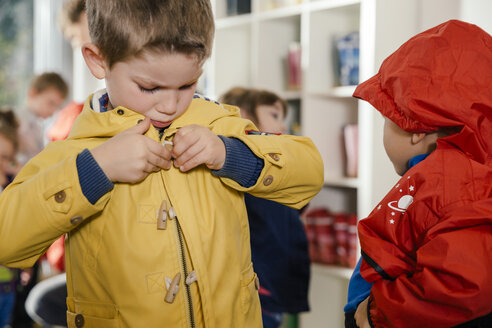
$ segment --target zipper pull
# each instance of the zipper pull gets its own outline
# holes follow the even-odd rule
[[[175,211],[173,207],[170,207],[168,212],[169,216],[169,217],[171,220],[176,218],[177,216]]]
[[[168,140],[163,140],[161,144],[165,146],[169,151],[172,151],[173,147],[173,142]]]
[[[166,200],[163,200],[161,204],[160,208],[158,212],[157,223],[157,229],[160,230],[166,230],[167,226],[167,205]]]
[[[168,303],[173,303],[176,295],[177,294],[179,290],[179,286],[181,274],[178,272],[170,284],[164,300]]]
[[[187,279],[185,281],[187,285],[190,285],[196,281],[197,281],[196,271],[195,273],[195,271],[191,271],[186,278]]]

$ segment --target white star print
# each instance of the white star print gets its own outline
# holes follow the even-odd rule
[[[396,222],[392,219],[388,221],[392,224],[393,224]]]
[[[391,215],[394,216],[395,214],[395,212],[391,212]]]
[[[398,190],[401,192],[402,192],[402,189]]]
[[[411,191],[415,190],[414,189],[414,186],[410,186],[409,189]]]

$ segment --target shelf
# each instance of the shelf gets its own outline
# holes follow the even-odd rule
[[[215,22],[215,26],[217,30],[226,29],[226,28],[235,27],[243,25],[249,25],[253,21],[253,17],[252,14],[241,14],[243,15],[230,16],[222,18],[216,19]]]
[[[328,265],[316,263],[312,263],[312,270],[318,274],[320,274],[338,278],[343,279],[349,280],[351,277],[354,269],[350,268],[343,267],[332,265]]]
[[[359,179],[357,178],[343,177],[333,177],[327,176],[326,172],[325,171],[325,175],[324,184],[326,186],[334,187],[353,188],[358,188],[359,186]]]
[[[287,91],[283,91],[279,92],[279,94],[283,99],[288,100],[299,100],[302,98],[302,94],[301,91],[297,90],[285,90]]]
[[[260,21],[269,20],[288,17],[300,15],[302,12],[302,8],[303,8],[302,4],[297,4],[299,5],[292,5],[269,10],[260,12],[257,17]]]
[[[309,10],[311,11],[315,11],[329,9],[338,8],[353,5],[362,3],[361,2],[361,0],[322,0],[318,1],[311,1],[308,5]]]
[[[332,98],[352,98],[352,96],[356,88],[356,86],[341,86],[339,87],[335,87],[327,91],[311,92],[307,94],[315,97]]]

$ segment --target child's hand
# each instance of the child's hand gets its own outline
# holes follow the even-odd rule
[[[170,150],[163,145],[143,135],[150,128],[150,120],[147,118],[135,126],[123,132],[116,135],[107,141],[91,150],[92,155],[106,175],[112,182],[117,182],[134,183],[142,181],[149,173],[158,171],[161,169],[168,169],[172,166]]]
[[[369,297],[360,303],[355,313],[354,317],[359,328],[371,328],[370,324],[369,323],[367,315],[367,311],[368,301]]]
[[[173,148],[172,152],[175,167],[178,167],[183,173],[204,163],[210,169],[218,170],[223,167],[225,160],[226,152],[224,144],[221,139],[206,127],[197,125],[189,125],[178,130],[173,140]]]

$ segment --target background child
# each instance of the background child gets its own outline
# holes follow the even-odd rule
[[[492,285],[489,278],[492,273],[491,259],[492,243],[492,161],[492,98],[489,91],[492,80],[492,37],[476,26],[452,20],[421,33],[409,40],[384,61],[377,75],[358,86],[353,96],[369,102],[385,116],[384,139],[385,149],[397,172],[403,177],[366,219],[359,221],[359,231],[362,253],[360,273],[369,284],[370,295],[358,307],[354,317],[359,327],[492,327]],[[366,293],[364,288],[358,292]]]
[[[58,19],[59,26],[64,36],[71,44],[74,49],[82,46],[83,44],[91,42],[88,26],[88,22],[85,7],[85,0],[69,0],[64,2]]]
[[[16,266],[30,266],[61,234],[68,233],[66,243],[68,327],[125,327],[187,326],[196,327],[261,327],[261,316],[258,294],[259,283],[251,263],[248,223],[243,191],[301,209],[320,189],[323,182],[323,166],[318,151],[306,137],[250,135],[247,131],[256,129],[252,122],[240,118],[237,109],[204,99],[194,93],[204,60],[209,57],[213,40],[214,22],[209,0],[136,1],[87,0],[87,13],[92,42],[82,47],[84,57],[93,75],[106,81],[107,89],[89,96],[67,139],[50,143],[45,150],[28,163],[0,198],[0,263]],[[30,199],[29,206],[18,206],[26,199]]]
[[[15,156],[18,146],[18,138],[17,134],[18,124],[16,117],[12,109],[5,107],[0,107],[0,193],[13,179],[12,170],[15,160]],[[3,327],[10,323],[14,308],[17,285],[18,270],[5,267],[0,265],[0,327]]]
[[[282,313],[288,313],[294,314],[309,310],[308,301],[308,295],[310,272],[310,263],[307,240],[299,215],[299,211],[269,200],[258,198],[245,193],[245,201],[249,222],[251,243],[252,261],[261,283],[259,291],[262,310],[263,324],[265,328],[278,327],[282,322]],[[219,100],[223,103],[239,106],[242,117],[249,119],[258,127],[260,132],[278,134],[286,133],[286,127],[284,122],[288,107],[286,102],[277,95],[268,91],[236,87],[225,93]]]
[[[19,114],[20,122],[19,135],[20,133],[20,146],[17,158],[21,165],[24,164],[43,149],[47,140],[45,134],[45,120],[53,115],[57,109],[61,107],[68,95],[68,87],[65,81],[59,74],[53,72],[49,72],[38,75],[34,78],[28,91],[26,102],[26,109]]]

